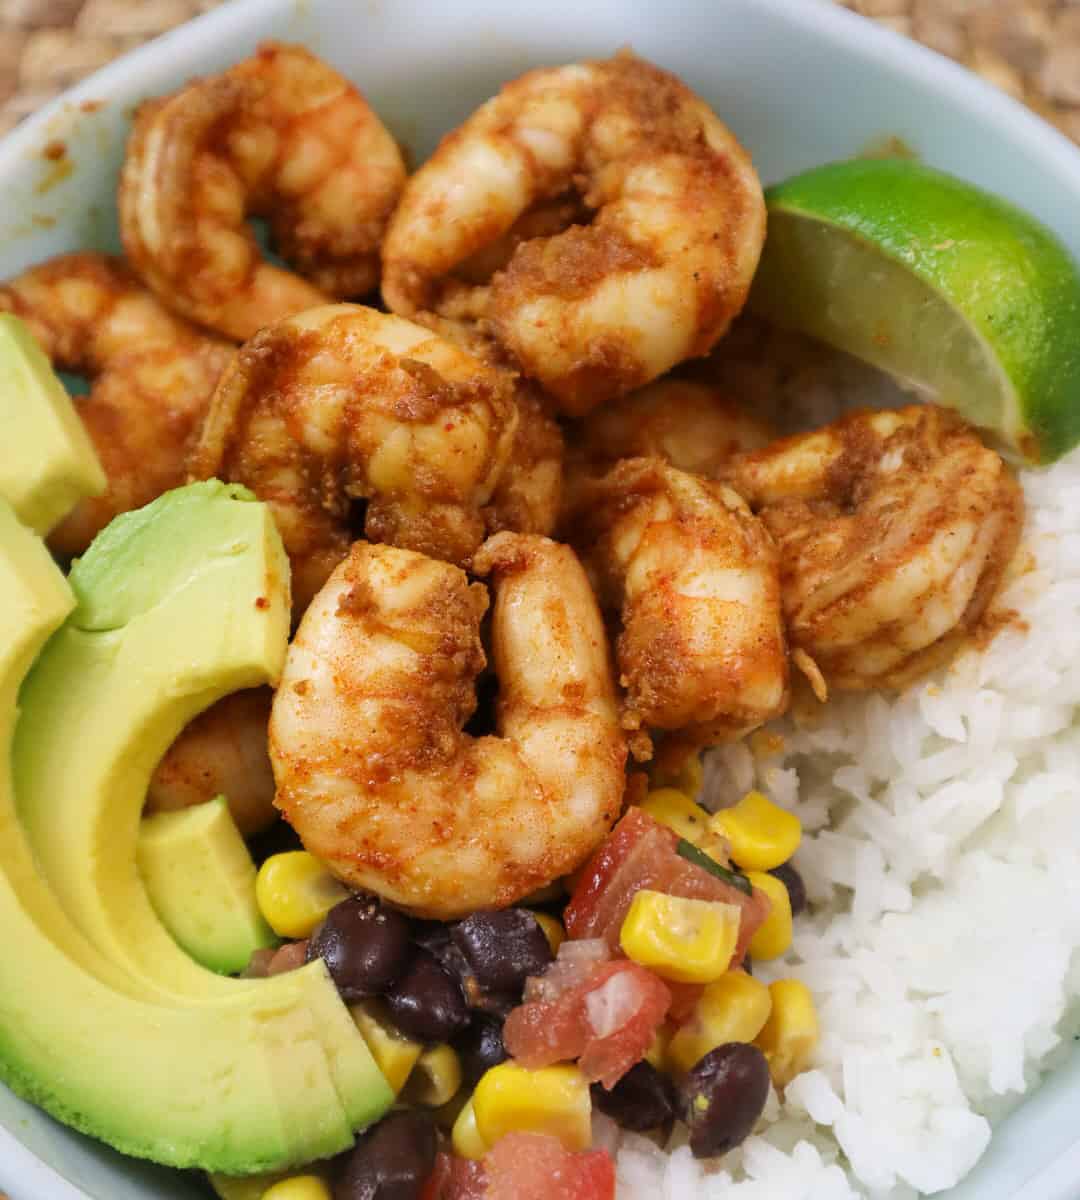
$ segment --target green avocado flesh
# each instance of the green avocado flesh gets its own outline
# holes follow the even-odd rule
[[[0,427],[4,432],[5,445],[18,451],[0,456],[0,494],[10,502],[21,521],[43,536],[82,498],[103,493],[106,483],[104,472],[71,400],[52,367],[24,324],[14,315],[2,314],[0,318]]]
[[[173,493],[191,524],[164,519],[158,537],[144,510],[128,523],[143,544],[119,540],[114,526],[101,543],[117,548],[117,562],[142,577],[124,582],[111,577],[95,546],[73,573],[74,599],[41,542],[0,504],[0,868],[0,1079],[57,1118],[132,1155],[235,1175],[287,1168],[340,1152],[352,1142],[352,1132],[382,1115],[393,1098],[321,963],[266,981],[226,981],[188,960],[159,924],[135,870],[135,844],[146,766],[140,740],[168,739],[189,711],[279,665],[288,623],[287,574],[270,519],[240,491],[212,482]],[[83,881],[56,893],[41,875],[15,811],[11,772],[13,728],[18,742],[23,809],[35,817],[35,804],[53,805],[76,825],[51,857],[53,867]],[[152,973],[160,947],[163,962],[187,961],[190,982],[204,975],[221,989],[182,993]],[[216,678],[203,626],[216,634],[225,679]],[[120,896],[130,902],[134,920],[111,925]],[[23,689],[19,687],[36,651],[59,625]],[[93,916],[71,911],[72,896],[92,899]],[[55,773],[37,753],[69,760],[71,769]],[[156,604],[150,578],[159,562],[164,586]],[[95,855],[79,840],[89,831],[101,834]],[[147,961],[132,963],[143,935],[147,937]],[[174,504],[168,495],[156,503],[167,519]],[[24,706],[16,727],[16,697]]]
[[[229,974],[243,970],[256,950],[278,944],[276,938],[259,911],[255,896],[256,868],[223,796],[182,811],[160,813],[142,818],[137,847],[137,868],[156,913],[175,941],[198,963],[218,973]]]
[[[270,512],[237,489],[213,481],[174,491],[111,524],[72,569],[70,582],[78,604],[61,629],[50,639],[23,686],[13,754],[18,810],[41,868],[68,915],[103,954],[149,988],[199,1000],[230,995],[253,985],[221,978],[197,964],[172,940],[153,908],[136,868],[136,845],[143,802],[153,768],[183,727],[198,713],[229,692],[275,680],[283,662],[289,619],[287,567]]]

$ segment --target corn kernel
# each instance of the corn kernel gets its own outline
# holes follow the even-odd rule
[[[438,1108],[449,1102],[461,1087],[462,1075],[460,1060],[455,1050],[447,1044],[439,1044],[422,1052],[410,1074],[402,1097],[406,1102],[432,1108]]]
[[[767,960],[779,957],[791,946],[793,925],[789,894],[786,886],[781,880],[770,874],[750,871],[746,874],[753,887],[766,893],[772,907],[767,918],[754,934],[749,944],[749,953],[753,959]]]
[[[802,833],[801,824],[796,816],[774,804],[760,791],[750,791],[734,806],[719,811],[711,818],[710,827],[728,840],[732,861],[745,870],[767,871],[789,860],[800,844]]]
[[[262,1194],[262,1200],[332,1200],[332,1194],[326,1182],[317,1175],[301,1175],[287,1178],[273,1185]]]
[[[691,1016],[673,1035],[668,1050],[667,1061],[679,1072],[687,1072],[709,1051],[728,1042],[751,1042],[758,1035],[768,1019],[772,1000],[769,989],[760,981],[740,970],[729,972],[705,988]]]
[[[305,851],[291,851],[270,856],[262,865],[256,878],[256,899],[261,912],[276,934],[282,937],[298,939],[308,937],[333,907],[350,894],[316,857]]]
[[[477,1124],[473,1100],[471,1098],[461,1109],[451,1131],[451,1144],[454,1153],[461,1157],[471,1159],[482,1159],[490,1147],[480,1134]]]
[[[684,793],[674,788],[666,787],[649,791],[640,805],[641,809],[660,823],[674,830],[679,836],[696,845],[700,842],[708,828],[709,814]]]
[[[545,913],[533,911],[533,915],[542,929],[551,949],[553,955],[557,955],[559,948],[566,938],[565,929],[561,923],[553,917]]]
[[[423,1045],[409,1038],[394,1025],[382,1004],[375,1000],[366,1000],[350,1006],[349,1010],[376,1064],[396,1096],[401,1091],[423,1052]]]
[[[484,1143],[491,1145],[510,1132],[531,1132],[547,1134],[558,1138],[569,1151],[588,1149],[591,1142],[591,1102],[588,1082],[576,1066],[560,1065],[530,1071],[512,1062],[506,1062],[489,1069],[477,1084],[473,1098],[477,1129]]]
[[[620,930],[620,946],[630,959],[650,969],[663,978],[685,983],[709,983],[723,975],[729,967],[738,938],[742,910],[737,906],[719,902],[677,897],[642,888],[635,895]]]
[[[666,1067],[668,1049],[672,1035],[672,1030],[666,1024],[658,1027],[654,1032],[649,1047],[646,1051],[644,1057],[657,1071],[664,1071]]]
[[[818,1019],[812,994],[800,980],[783,978],[770,985],[772,1008],[769,1018],[755,1040],[767,1059],[774,1084],[779,1090],[806,1068],[819,1037]]]

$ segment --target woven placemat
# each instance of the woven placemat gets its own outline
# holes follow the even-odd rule
[[[965,64],[1011,94],[1025,101],[1080,144],[1080,0],[835,0]],[[0,0],[0,132],[6,130],[70,84],[136,45],[218,5],[223,0]]]

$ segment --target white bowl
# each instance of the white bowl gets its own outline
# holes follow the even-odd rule
[[[106,68],[13,133],[0,146],[0,278],[55,253],[77,248],[117,248],[114,189],[131,104],[244,56],[267,36],[303,41],[355,80],[417,160],[503,81],[529,67],[609,54],[625,44],[674,71],[705,96],[749,147],[766,182],[825,161],[849,156],[883,135],[898,135],[928,161],[1009,197],[1047,221],[1080,258],[1080,152],[1026,110],[949,62],[821,0],[556,0],[515,4],[502,0],[237,0]],[[192,1180],[124,1159],[60,1126],[0,1088],[0,1187],[15,1200],[183,1200],[204,1194]],[[1080,1103],[1080,1056],[1075,1056],[996,1131],[990,1151],[952,1200],[1071,1200],[1080,1195],[1080,1149],[1073,1116]],[[64,177],[44,148],[63,141],[74,169]],[[129,1086],[140,1088],[136,1068]]]

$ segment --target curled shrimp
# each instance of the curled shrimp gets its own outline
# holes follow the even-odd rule
[[[303,47],[271,44],[221,74],[193,82],[172,95],[142,105],[130,137],[119,190],[122,235],[129,260],[164,302],[193,320],[240,341],[277,319],[336,298],[363,296],[378,284],[378,245],[406,177],[400,149],[357,89]],[[266,262],[244,218],[253,215],[269,219],[276,248],[299,275]]]
[[[476,703],[474,681],[486,662],[479,631],[489,592],[455,567],[412,552],[358,541],[310,606],[290,647],[271,717],[270,740],[279,806],[306,846],[348,884],[382,896],[423,916],[450,919],[479,909],[509,905],[579,865],[603,837],[621,811],[625,755],[601,615],[584,572],[570,548],[538,536],[503,532],[488,540],[474,559],[476,572],[490,578],[494,601],[491,641],[500,690],[496,736],[473,737],[462,730]]]
[[[748,156],[712,111],[675,77],[626,52],[612,59],[532,71],[507,85],[449,136],[407,184],[383,244],[383,295],[391,309],[407,317],[427,310],[486,329],[527,376],[539,381],[569,415],[579,415],[605,400],[643,385],[688,357],[706,354],[744,304],[765,236],[765,210],[760,184]],[[486,282],[476,282],[486,268],[507,260]],[[530,209],[540,206],[544,220],[529,223]]]
[[[759,514],[778,543],[781,563],[781,589],[790,643],[806,662],[811,681],[846,690],[901,686],[948,660],[985,614],[1017,546],[1024,519],[1021,487],[998,454],[984,446],[975,430],[950,411],[931,405],[915,405],[900,409],[853,413],[818,431],[791,437],[732,461],[726,476]]]
[[[293,567],[293,601],[300,612],[346,554],[353,537],[353,502],[365,499],[364,529],[370,539],[413,549],[457,563],[465,563],[485,538],[484,513],[511,452],[518,421],[510,383],[501,373],[426,329],[358,305],[331,305],[309,310],[262,330],[239,350],[215,395],[189,465],[194,478],[218,477],[247,485],[271,507]]]
[[[571,454],[578,469],[583,466],[597,473],[624,458],[660,458],[681,471],[713,478],[734,454],[763,447],[774,439],[770,425],[734,401],[727,390],[699,380],[668,376],[594,410],[580,424],[571,439]]]
[[[274,805],[274,783],[268,748],[268,725],[273,692],[267,687],[236,692],[215,703],[186,726],[159,763],[151,779],[146,800],[147,812],[173,811],[204,803],[223,793],[240,832],[246,836],[262,831],[279,817]]]
[[[117,514],[142,506],[163,492],[184,482],[186,454],[234,348],[207,336],[170,313],[145,289],[121,260],[94,253],[72,253],[34,266],[0,288],[0,309],[22,317],[55,367],[86,376],[91,384],[89,395],[75,398],[76,408],[106,472],[107,488],[101,496],[85,499],[48,535],[51,548],[65,557],[83,553],[96,534]]]
[[[625,459],[603,477],[586,479],[577,487],[567,521],[583,551],[605,607],[619,614],[621,629],[616,648],[620,682],[627,692],[623,720],[625,728],[678,731],[665,745],[695,748],[737,738],[783,711],[788,701],[788,673],[776,548],[765,529],[731,488],[677,469],[658,459]]]

